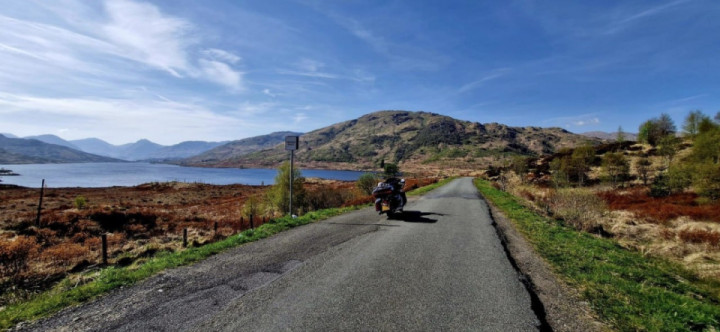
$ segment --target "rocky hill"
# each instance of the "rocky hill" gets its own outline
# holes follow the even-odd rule
[[[270,134],[252,137],[230,142],[216,147],[196,156],[181,161],[181,164],[186,165],[216,166],[233,162],[233,160],[239,160],[245,155],[262,150],[271,148],[283,142],[285,137],[293,135],[299,136],[303,133],[285,131],[281,132],[274,132]]]
[[[0,135],[0,164],[44,163],[70,163],[93,162],[115,162],[120,160],[95,155],[83,152],[59,145],[46,143],[35,139],[10,138]]]
[[[296,153],[296,160],[301,167],[368,170],[377,168],[383,162],[399,162],[403,169],[411,170],[454,168],[478,169],[503,156],[521,155],[534,156],[553,153],[556,149],[575,146],[588,141],[594,142],[598,140],[574,134],[560,128],[512,127],[495,123],[484,124],[459,120],[433,113],[400,111],[381,111],[365,115],[357,119],[331,125],[302,135],[300,148]],[[212,158],[204,157],[186,160],[187,165],[217,167],[276,167],[278,163],[288,159],[289,154],[281,143],[273,147],[243,155],[230,150],[216,151]]]

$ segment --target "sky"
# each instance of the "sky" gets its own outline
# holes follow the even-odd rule
[[[69,140],[96,137],[117,145],[144,139],[167,145],[189,140],[226,141],[286,130],[305,132],[381,110],[428,111],[479,123],[495,122],[515,126],[561,127],[572,132],[615,131],[636,132],[641,122],[667,112],[679,127],[689,111],[698,109],[711,116],[720,110],[720,0],[597,1],[593,0],[536,1],[532,0],[484,1],[269,0],[257,1],[24,0],[4,2],[0,9],[0,132],[21,136],[53,134]]]

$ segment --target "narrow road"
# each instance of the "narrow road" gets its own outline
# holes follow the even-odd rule
[[[56,316],[27,327],[39,330],[117,330],[126,331],[149,330],[172,331],[181,330],[212,331],[265,330],[459,330],[522,331],[537,330],[540,324],[531,307],[531,298],[508,260],[491,221],[486,203],[479,198],[470,178],[461,178],[408,204],[404,218],[389,220],[366,209],[288,231],[271,238],[237,248],[192,266],[170,270],[129,289],[119,290],[93,303],[65,311]]]

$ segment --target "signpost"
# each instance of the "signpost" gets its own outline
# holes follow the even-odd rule
[[[289,212],[292,217],[292,201],[293,197],[292,193],[293,183],[293,173],[294,155],[294,151],[299,148],[299,136],[285,136],[285,150],[291,150],[290,176],[289,174],[290,179],[289,186]]]

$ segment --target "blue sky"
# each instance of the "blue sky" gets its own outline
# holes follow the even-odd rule
[[[144,138],[168,145],[187,140],[231,140],[283,130],[309,131],[379,110],[393,109],[434,112],[481,123],[497,122],[515,126],[561,127],[574,132],[623,130],[634,133],[641,122],[666,111],[680,125],[687,112],[697,108],[712,116],[720,109],[720,0],[632,1],[375,1],[369,0],[319,1],[250,1],[26,0],[4,3],[0,11],[0,131],[20,135],[54,134],[69,140],[95,136],[118,145]]]

